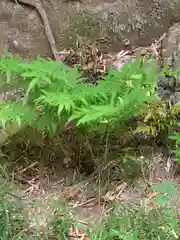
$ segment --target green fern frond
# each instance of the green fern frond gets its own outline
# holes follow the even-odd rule
[[[31,63],[21,63],[20,66],[22,68],[26,71],[25,72],[23,75],[25,77],[31,77],[33,78],[39,76],[42,78],[45,76],[51,79],[53,83],[54,79],[57,83],[66,83],[66,86],[69,86],[71,89],[77,82],[77,78],[78,80],[81,76],[82,75],[78,72],[77,68],[71,69],[73,70],[70,69],[64,64],[60,62],[55,62],[50,60],[46,60],[41,58],[36,58],[38,59]]]
[[[8,54],[4,56],[1,56],[0,59],[0,72],[2,73],[6,73],[8,70],[8,72],[19,73],[19,67],[21,63],[22,59],[18,56],[13,56],[12,54]]]
[[[141,60],[135,60],[130,64],[125,65],[121,71],[110,70],[108,76],[96,85],[82,83],[82,77],[76,68],[70,69],[62,63],[47,60],[39,58],[31,62],[24,62],[11,56],[9,58],[2,58],[0,62],[0,74],[5,73],[7,82],[12,84],[12,89],[17,90],[20,86],[25,94],[26,103],[23,105],[17,102],[10,103],[5,101],[3,108],[0,108],[0,120],[6,120],[27,122],[27,124],[32,124],[39,129],[48,129],[55,132],[60,121],[66,122],[76,120],[77,125],[86,125],[89,123],[98,124],[103,121],[107,120],[115,123],[123,121],[139,113],[142,108],[155,97],[154,92],[155,76],[150,67],[146,70]]]
[[[21,62],[21,58],[16,56],[15,58],[12,54],[8,54],[0,58],[0,69],[1,79],[4,74],[4,76],[3,81],[4,79],[6,83],[9,84],[13,81],[18,74],[19,76],[20,71],[19,66]]]
[[[31,107],[26,105],[26,106],[13,102],[6,102],[1,104],[0,105],[0,121],[4,122],[13,121],[18,122],[19,125],[21,125],[21,123],[26,124],[31,124],[33,121],[35,116],[35,112],[34,111]]]
[[[116,107],[115,107],[112,105],[101,105],[103,106],[96,105],[92,105],[87,108],[81,108],[77,110],[75,110],[71,117],[70,117],[68,121],[70,122],[74,120],[77,120],[77,126],[82,124],[86,124],[94,121],[98,121],[99,122],[106,119],[107,118],[112,117],[117,111]]]
[[[91,101],[95,102],[99,100],[101,101],[101,100],[105,102],[107,99],[107,95],[105,90],[101,85],[95,86],[90,84],[86,84],[80,83],[81,84],[77,84],[77,86],[71,91],[72,93],[72,98],[75,100],[83,101],[85,100],[91,102]],[[83,98],[84,100],[82,100]]]
[[[130,117],[128,116],[134,116],[138,114],[140,110],[144,107],[145,103],[154,99],[154,96],[148,96],[147,93],[146,89],[141,89],[140,87],[135,89],[129,93],[125,93],[120,99],[119,97],[119,102],[117,103],[117,107],[119,110],[119,118],[122,119],[126,119]]]
[[[60,116],[61,111],[64,109],[69,112],[73,107],[74,109],[74,103],[72,99],[70,94],[61,92],[45,92],[43,89],[42,91],[43,95],[42,95],[38,98],[35,100],[36,104],[40,103],[41,104],[48,104],[50,106],[54,107],[58,107],[58,113]]]
[[[58,119],[54,118],[53,117],[53,116],[47,113],[45,114],[39,115],[36,119],[35,125],[36,129],[38,129],[40,131],[46,131],[52,134],[53,135],[55,134],[58,126]]]

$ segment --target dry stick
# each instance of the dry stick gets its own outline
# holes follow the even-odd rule
[[[45,11],[42,3],[41,0],[13,0],[16,2],[20,4],[21,3],[27,5],[28,5],[35,8],[38,12],[44,24],[44,25],[46,36],[50,45],[51,49],[51,50],[56,61],[60,61],[62,60],[62,56],[59,55],[56,45],[55,41],[49,21],[47,15]]]

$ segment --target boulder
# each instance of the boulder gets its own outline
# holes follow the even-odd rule
[[[126,45],[132,44],[135,46],[146,46],[150,44],[153,38],[159,38],[162,33],[166,32],[173,22],[180,22],[180,0],[154,0],[150,1],[144,0],[87,0],[77,1],[55,0],[41,0],[48,17],[57,45],[57,49],[60,51],[65,48],[73,46],[76,42],[77,38],[81,37],[89,39],[93,39],[97,40],[104,51],[113,52],[117,52]],[[5,48],[28,59],[40,55],[44,57],[53,57],[44,30],[43,23],[36,9],[24,4],[18,4],[13,0],[0,0],[0,55]],[[29,0],[31,2],[38,0]]]
[[[166,60],[168,64],[169,69],[170,73],[172,71],[176,71],[176,77],[172,80],[175,80],[174,88],[172,90],[170,94],[173,105],[180,102],[180,23],[177,23],[170,27],[166,37],[163,42],[163,56]],[[168,84],[170,84],[172,78],[169,78],[168,80]],[[165,84],[163,86],[165,90],[163,91],[167,90],[167,85],[166,87]]]

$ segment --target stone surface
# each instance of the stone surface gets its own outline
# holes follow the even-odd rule
[[[180,53],[180,23],[177,23],[175,24],[169,28],[167,35],[167,36],[163,41],[163,49],[164,47],[163,56],[166,58],[171,58],[174,53],[176,53],[176,56],[179,51]],[[175,67],[177,67],[176,65]]]
[[[158,1],[154,0],[150,2],[146,0],[108,0],[104,1],[100,0],[84,0],[81,5],[78,1],[50,0],[42,0],[43,5],[46,12],[56,40],[57,46],[59,50],[73,46],[78,38],[94,39],[99,42],[100,48],[109,52],[116,52],[125,47],[124,44],[128,42],[136,46],[147,46],[151,43],[153,38],[158,38],[166,31],[168,31],[167,37],[163,42],[163,53],[168,62],[170,70],[174,70],[179,67],[180,59],[180,23],[172,23],[180,21],[180,0],[169,1],[165,0]],[[25,58],[30,59],[38,55],[45,57],[52,57],[52,53],[45,34],[43,23],[38,12],[34,9],[25,5],[16,3],[11,0],[1,0],[0,5],[0,55],[6,49]],[[159,76],[159,81],[158,83],[159,95],[164,99],[174,98],[176,103],[179,98],[179,91],[180,87],[178,76],[175,90],[171,85],[171,79],[164,76]]]
[[[40,19],[38,13],[34,9],[30,8],[17,4],[11,2],[6,0],[1,0],[0,5],[0,54],[2,54],[4,50],[7,50],[22,56],[26,58],[33,57],[38,55],[45,56],[51,56],[51,50],[49,49],[49,45],[45,35],[43,25]]]
[[[163,33],[173,24],[171,23],[180,21],[180,0],[154,0],[150,1],[146,0],[83,0],[81,5],[78,1],[50,0],[41,0],[43,3],[53,30],[57,44],[57,48],[61,50],[73,45],[78,36],[98,40],[102,49],[109,51],[115,52],[124,47],[124,43],[130,42],[130,44],[136,45],[146,46],[150,44],[153,38],[158,38]],[[30,58],[38,55],[51,57],[51,52],[44,31],[43,24],[36,10],[21,4],[21,5],[15,3],[11,0],[0,0],[0,52],[1,54],[5,47],[17,54]]]
[[[171,72],[175,71],[177,72],[175,77],[167,77],[163,75],[160,75],[158,81],[158,92],[161,98],[171,100],[172,103],[175,104],[180,102],[180,76],[178,71],[176,70],[180,69],[180,23],[177,23],[170,27],[166,37],[163,41],[163,56],[167,64],[170,73]]]

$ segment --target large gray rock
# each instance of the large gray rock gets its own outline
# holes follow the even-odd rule
[[[117,51],[124,46],[124,42],[127,38],[133,45],[149,45],[153,38],[158,38],[163,32],[167,31],[169,26],[174,22],[180,21],[180,0],[151,0],[153,1],[143,0],[82,0],[82,4],[74,1],[56,0],[41,0],[47,13],[57,44],[58,51],[73,45],[78,36],[98,40],[102,49],[109,51]],[[38,55],[51,57],[51,52],[44,31],[43,24],[36,10],[25,5],[16,4],[13,0],[0,0],[0,55],[5,47],[14,52],[28,58]],[[35,0],[28,0],[31,2]]]
[[[51,51],[48,42],[44,33],[44,29],[38,13],[34,9],[14,3],[10,1],[6,0],[1,0],[0,5],[0,54],[2,54],[5,49],[11,51],[15,54],[17,54],[27,58],[31,56],[34,57],[38,55],[47,56],[51,56]]]
[[[173,54],[175,54],[174,58],[175,57],[176,57],[179,52],[180,54],[180,22],[179,22],[170,27],[167,33],[167,35],[165,39],[163,41],[163,56],[168,59],[172,57]],[[175,66],[175,68],[177,67],[179,66]]]
[[[161,98],[171,100],[172,104],[175,104],[180,102],[180,23],[176,23],[171,27],[169,29],[166,37],[163,41],[163,56],[165,61],[166,61],[169,71],[169,73],[176,71],[177,72],[175,76],[176,77],[168,77],[161,75],[158,80],[158,91]]]

